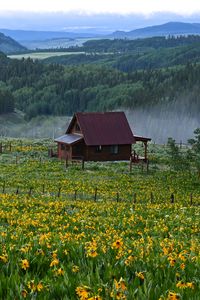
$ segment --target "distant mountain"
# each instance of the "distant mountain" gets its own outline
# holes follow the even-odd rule
[[[0,51],[6,54],[17,53],[23,52],[27,50],[24,46],[21,45],[17,42],[16,41],[0,32]]]
[[[64,38],[67,39],[86,38],[90,38],[98,36],[96,35],[98,34],[84,33],[79,33],[60,31],[40,31],[20,30],[0,29],[0,32],[4,33],[4,34],[9,36],[19,42],[28,41],[41,41],[55,39],[60,39]]]
[[[158,36],[162,36],[175,35],[173,36],[180,35],[200,35],[200,23],[193,23],[173,22],[169,22],[164,24],[160,25],[151,26],[130,31],[127,32],[123,31],[117,31],[115,32],[111,35],[108,37],[115,38],[127,38],[131,39],[142,38]]]
[[[0,29],[0,33],[1,32],[17,41],[24,46],[29,49],[39,49],[62,48],[67,48],[73,46],[77,46],[82,45],[82,39],[84,43],[84,41],[92,38],[98,38],[102,36],[95,33],[80,33],[60,31],[40,31],[20,30]]]

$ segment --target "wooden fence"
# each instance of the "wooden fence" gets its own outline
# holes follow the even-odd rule
[[[22,195],[30,197],[34,197],[47,196],[53,197],[55,199],[61,198],[65,198],[70,199],[75,201],[78,200],[88,200],[99,201],[108,200],[116,202],[129,202],[135,204],[145,204],[149,203],[154,204],[171,204],[182,203],[186,205],[195,206],[200,206],[200,196],[198,198],[191,193],[185,200],[184,203],[179,201],[178,196],[177,199],[174,193],[169,194],[169,195],[165,201],[162,199],[159,201],[156,200],[153,192],[152,191],[146,199],[142,199],[138,194],[133,192],[133,194],[124,196],[117,191],[109,197],[100,195],[102,194],[98,189],[98,187],[93,188],[93,193],[87,194],[89,193],[82,192],[75,189],[70,193],[67,192],[64,187],[60,186],[53,187],[55,188],[49,192],[43,183],[40,187],[40,191],[38,188],[30,187],[8,186],[5,181],[0,185],[1,189],[0,194],[17,195]]]

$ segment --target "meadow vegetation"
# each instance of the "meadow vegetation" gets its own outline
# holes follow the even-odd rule
[[[64,161],[59,161],[55,158],[49,158],[47,154],[51,140],[9,140],[0,140],[5,147],[0,155],[0,269],[0,299],[75,299],[83,300],[124,299],[130,300],[181,299],[199,299],[200,289],[200,244],[199,240],[200,186],[195,167],[192,163],[185,169],[174,168],[171,158],[173,148],[151,144],[149,148],[150,168],[148,173],[140,166],[134,166],[130,174],[128,162],[113,163],[86,163],[84,171],[79,164],[73,164],[66,168]],[[184,156],[187,151],[183,146],[179,153]],[[172,204],[172,193],[175,199]],[[143,150],[138,146],[138,152]]]

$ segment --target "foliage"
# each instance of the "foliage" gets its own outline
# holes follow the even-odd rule
[[[13,95],[5,86],[0,84],[0,114],[13,112],[14,110],[14,99]]]
[[[189,168],[189,162],[187,158],[187,154],[180,151],[180,147],[179,146],[175,144],[175,140],[171,138],[168,138],[168,144],[167,142],[168,149],[169,161],[170,165],[173,169],[177,171],[178,170],[184,170]]]
[[[197,128],[194,132],[195,137],[194,138],[189,140],[188,142],[190,143],[192,147],[192,151],[190,151],[191,156],[192,154],[192,159],[196,168],[198,172],[199,178],[200,176],[200,128]]]

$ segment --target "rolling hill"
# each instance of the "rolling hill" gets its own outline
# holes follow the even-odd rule
[[[175,36],[186,35],[184,36],[193,35],[200,35],[200,23],[167,22],[169,23],[141,28],[129,31],[116,31],[111,34],[107,35],[100,35],[96,33],[85,33],[58,31],[38,31],[22,30],[0,29],[0,32],[10,37],[29,49],[40,49],[61,48],[66,48],[74,46],[81,46],[84,42],[88,40],[99,39],[136,39],[152,37]]]
[[[23,52],[27,50],[24,46],[21,45],[17,42],[16,41],[0,32],[0,51],[6,54],[17,53]]]
[[[124,31],[117,31],[113,33],[110,37],[113,38],[127,38],[131,39],[142,38],[158,36],[164,36],[175,35],[173,36],[182,35],[200,35],[200,23],[193,23],[173,22],[169,22],[164,24],[160,25],[151,26],[143,28],[141,28],[126,32]]]
[[[94,38],[96,38],[100,35],[93,33],[95,34],[89,33],[79,33],[60,31],[45,31],[23,30],[0,29],[0,33],[1,32],[7,36],[9,36],[13,39],[20,43],[22,45],[29,49],[42,49],[63,48],[67,48],[73,46],[82,45],[82,43],[89,39]]]

